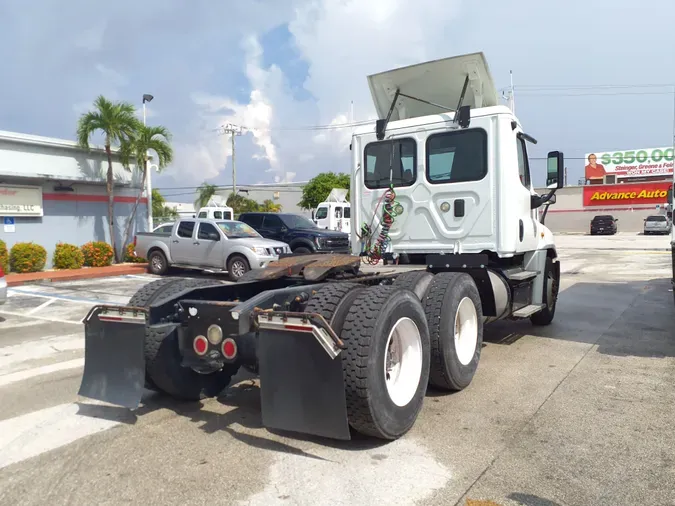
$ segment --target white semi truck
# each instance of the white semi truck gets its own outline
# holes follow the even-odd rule
[[[95,306],[85,319],[85,366],[80,395],[132,408],[138,406],[144,386],[187,401],[220,394],[241,366],[260,374],[262,420],[265,427],[349,440],[353,431],[389,441],[401,437],[414,425],[429,385],[450,392],[468,388],[479,366],[485,322],[500,319],[529,319],[535,325],[549,325],[554,317],[561,273],[552,234],[538,218],[538,209],[550,202],[563,181],[563,155],[553,150],[548,156],[546,196],[534,193],[527,153],[534,141],[511,111],[500,103],[482,52],[389,71],[368,78],[380,120],[355,132],[352,139],[351,226],[356,255],[288,255],[262,269],[248,271],[237,283],[226,285],[213,280],[163,279],[145,286],[124,306]],[[398,253],[422,257],[425,265],[413,271],[362,272],[363,262]]]

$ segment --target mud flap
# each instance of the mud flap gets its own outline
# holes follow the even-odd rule
[[[266,329],[260,332],[258,348],[262,414],[263,425],[269,428],[342,440],[351,440],[346,408],[345,390],[341,355],[332,359],[311,333],[301,332],[290,332]]]
[[[105,321],[100,320],[106,312],[103,308],[94,308],[85,320],[85,360],[83,376],[78,395],[135,410],[139,406],[145,383],[145,363],[144,350],[145,328],[145,316],[133,319],[115,316]]]

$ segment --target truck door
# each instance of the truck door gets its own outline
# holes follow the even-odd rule
[[[278,216],[270,214],[271,215],[264,215],[262,225],[261,231],[260,232],[263,237],[272,239],[274,240],[283,241],[284,231],[285,228],[282,221]]]
[[[319,204],[316,211],[314,218],[315,222],[319,228],[326,229],[329,227],[329,218],[328,213],[329,209],[327,204]]]
[[[193,262],[200,264],[198,265],[222,269],[225,269],[224,248],[224,241],[216,227],[210,223],[200,223],[197,234],[197,239],[194,245],[194,251]]]
[[[195,248],[193,236],[194,236],[196,225],[195,221],[189,220],[181,220],[176,230],[175,235],[171,238],[170,251],[173,262],[187,264],[193,262]]]
[[[538,241],[537,232],[537,226],[535,222],[539,222],[539,211],[536,209],[531,209],[531,196],[533,192],[531,178],[527,148],[527,141],[520,135],[515,136],[517,147],[518,171],[521,186],[515,185],[517,195],[512,195],[510,201],[511,206],[515,208],[518,221],[519,236],[516,251],[529,251],[536,249]],[[520,230],[522,222],[522,240],[520,236]]]

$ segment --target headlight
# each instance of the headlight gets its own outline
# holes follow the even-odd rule
[[[267,252],[265,248],[261,247],[250,247],[250,248],[254,253],[258,255],[265,256],[267,255]]]

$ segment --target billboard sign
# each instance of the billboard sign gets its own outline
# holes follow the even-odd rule
[[[655,148],[621,151],[586,153],[585,158],[585,180],[602,180],[605,175],[615,175],[617,179],[628,179],[634,177],[657,176],[669,176],[673,174],[673,157],[674,151],[672,147]]]
[[[0,216],[8,216],[13,217],[17,216],[34,217],[39,217],[43,216],[42,188],[29,186],[7,185],[0,184]]]
[[[658,204],[662,205],[667,202],[669,190],[671,187],[671,182],[656,182],[654,183],[627,183],[612,185],[604,185],[602,186],[590,185],[583,187],[583,207],[598,206],[634,205],[645,206],[653,206]]]

